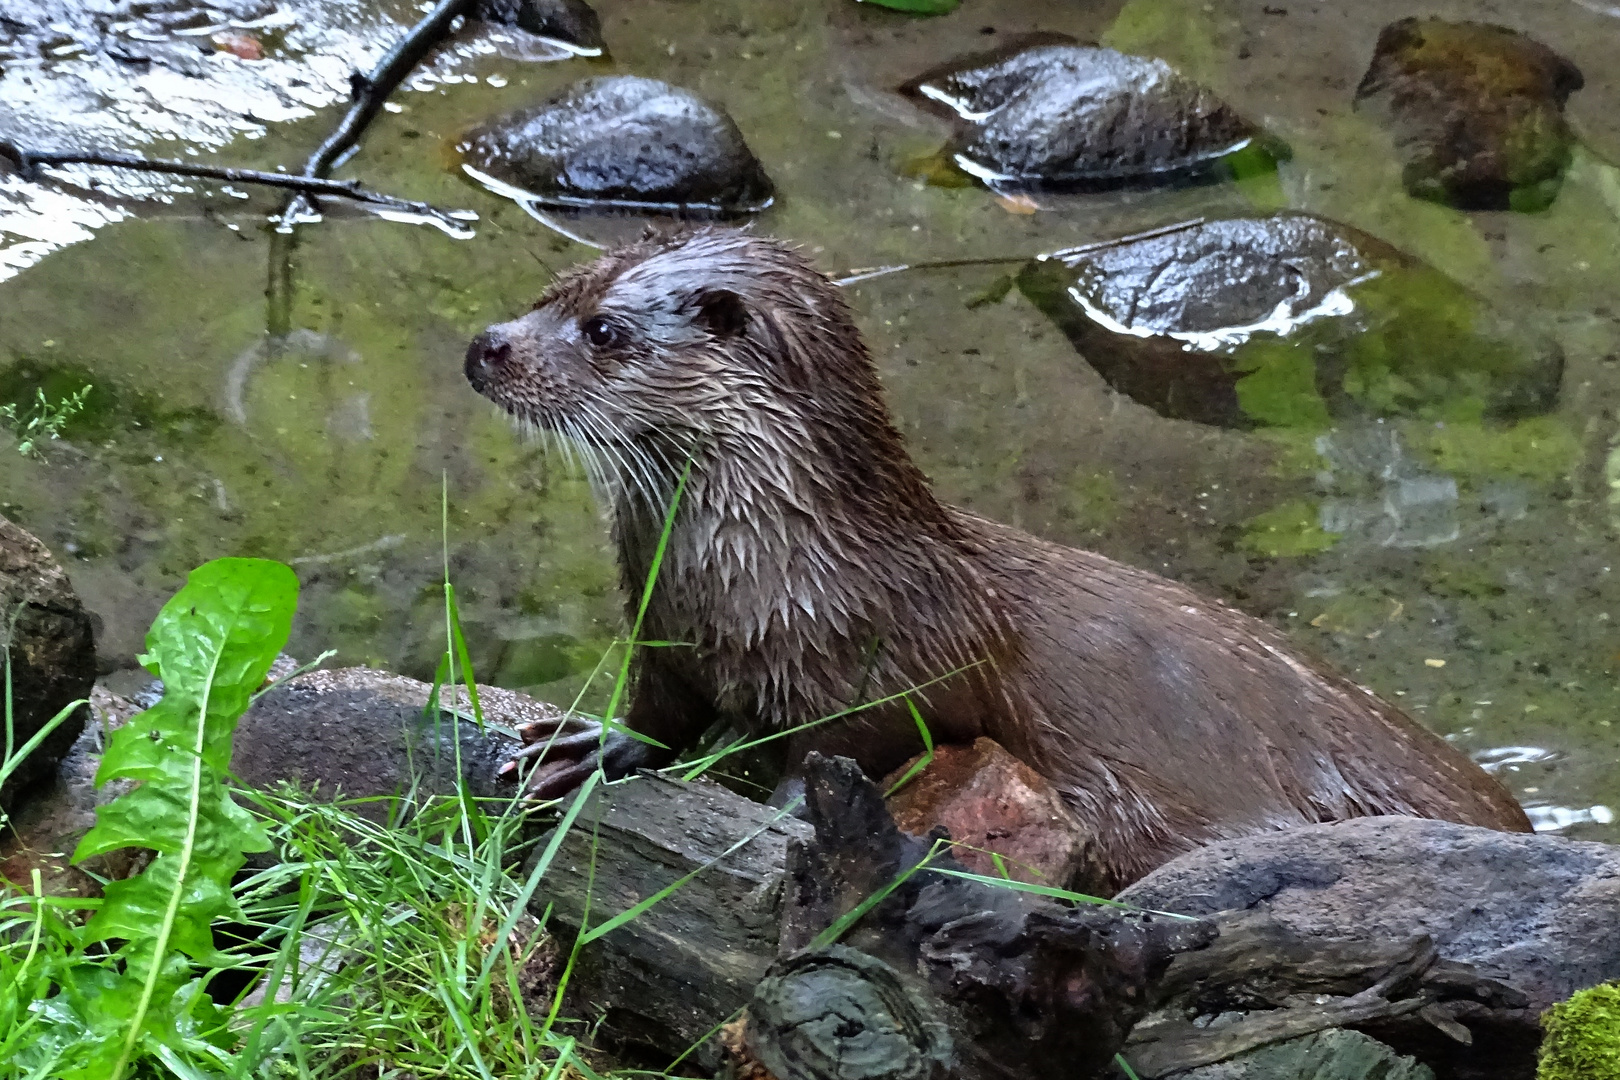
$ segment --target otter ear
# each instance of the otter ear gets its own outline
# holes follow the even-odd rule
[[[728,290],[713,290],[701,293],[696,298],[698,312],[695,321],[706,328],[715,336],[721,338],[735,337],[743,333],[749,323],[749,315],[741,297]]]

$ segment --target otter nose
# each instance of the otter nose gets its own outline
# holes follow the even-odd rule
[[[467,350],[464,365],[465,376],[476,391],[482,393],[488,385],[496,367],[508,359],[511,350],[509,342],[494,330],[487,330],[473,339]]]

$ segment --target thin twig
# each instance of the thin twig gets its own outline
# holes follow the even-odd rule
[[[302,173],[305,178],[326,178],[342,156],[356,144],[394,90],[448,33],[455,19],[471,12],[475,0],[440,0],[379,62],[368,75],[353,72],[350,79],[352,96],[350,108],[338,125],[306,161]],[[291,222],[308,211],[307,196],[321,192],[305,187],[291,200],[281,215],[284,222]]]
[[[9,160],[26,179],[37,178],[37,168],[75,164],[84,164],[218,180],[224,182],[266,186],[348,199],[396,211],[440,218],[448,222],[464,221],[469,211],[443,211],[427,203],[404,199],[368,190],[355,180],[339,181],[281,173],[207,165],[122,154],[67,151],[37,151],[0,141],[0,156]]]
[[[842,286],[896,273],[918,270],[930,270],[995,265],[1017,264],[1042,259],[1056,259],[1063,261],[1136,242],[1192,229],[1206,224],[1206,218],[1200,217],[1123,236],[1031,256],[1007,256],[949,259],[851,269],[844,275],[832,279],[835,284]]]

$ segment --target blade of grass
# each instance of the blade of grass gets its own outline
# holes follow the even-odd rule
[[[925,748],[925,752],[885,793],[885,798],[891,796],[914,778],[931,764],[935,755],[935,746],[929,729],[911,697],[907,695],[904,699],[913,719]]]
[[[693,461],[689,456],[678,479],[651,562],[618,676],[605,712],[604,737],[615,716],[628,682],[631,662],[673,529],[679,506],[692,470]],[[636,734],[620,727],[626,734]]]
[[[949,846],[946,841],[936,840],[924,858],[898,875],[882,888],[864,899],[852,909],[837,919],[813,939],[810,948],[823,948],[836,942],[862,918],[918,872],[930,868],[934,860]]]
[[[48,721],[14,754],[8,751],[12,740],[12,730],[9,698],[10,694],[9,671],[8,666],[7,691],[8,702],[7,715],[7,738],[8,754],[0,763],[0,785],[4,782],[23,762],[52,732],[69,718],[75,710],[90,703],[88,698],[81,698],[67,705]]]
[[[665,1067],[661,1075],[667,1076],[675,1074],[675,1070],[691,1055],[698,1050],[726,1026],[736,1020],[743,1012],[746,1006],[737,1009],[731,1014],[713,1026],[710,1030],[700,1037]]]
[[[830,714],[822,718],[751,740],[729,746],[722,751],[683,764],[677,767],[686,770],[678,778],[688,782],[695,779],[729,754],[752,748],[859,713],[866,710],[900,700],[985,663],[980,659],[902,691]]]
[[[444,585],[448,612],[449,625],[456,654],[460,663],[470,703],[481,732],[485,722],[476,682],[472,675],[473,667],[463,631],[453,586],[447,578]]]
[[[602,775],[599,771],[590,775],[578,790],[574,800],[555,828],[549,841],[511,906],[511,910],[497,932],[495,944],[486,954],[476,984],[481,987],[489,977],[497,955],[502,952],[540,882],[550,867],[564,838],[571,828]]]
[[[1050,886],[1023,882],[1008,878],[992,877],[955,869],[935,867],[930,871],[943,876],[954,877],[993,887],[1028,893],[1072,902],[1112,907],[1122,910],[1155,915],[1185,921],[1198,921],[1195,917],[1174,913],[1142,908],[1110,899],[1087,895]]]
[[[314,660],[298,667],[288,674],[268,683],[250,697],[250,704],[257,701],[265,695],[294,679],[318,668],[323,663],[338,652],[334,649],[328,649],[319,654]]]

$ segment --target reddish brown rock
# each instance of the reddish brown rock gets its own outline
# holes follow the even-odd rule
[[[920,836],[941,825],[962,845],[952,853],[967,869],[980,874],[1000,877],[1001,871],[991,853],[999,855],[1007,874],[1017,880],[1090,892],[1102,891],[1105,878],[1091,835],[1046,780],[991,739],[979,738],[970,746],[941,746],[928,766],[888,799],[888,807],[900,830]],[[909,771],[910,763],[884,781],[885,791]]]

